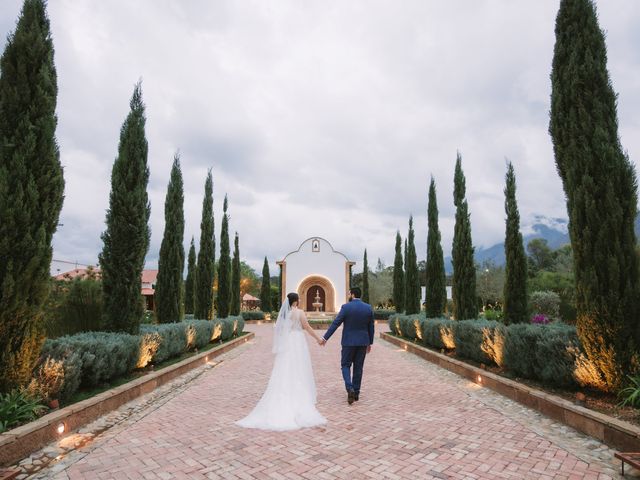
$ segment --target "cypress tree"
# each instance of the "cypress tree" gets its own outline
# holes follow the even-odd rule
[[[438,318],[443,316],[446,306],[447,297],[446,288],[446,278],[444,264],[444,259],[438,222],[438,211],[435,182],[432,176],[429,189],[428,204],[428,224],[427,247],[426,276],[426,314],[427,318]]]
[[[605,390],[614,391],[620,387],[629,368],[639,333],[638,288],[638,264],[635,249],[634,221],[637,213],[637,184],[635,170],[623,150],[619,140],[616,98],[607,68],[607,55],[604,34],[599,26],[595,6],[591,0],[561,0],[555,28],[556,40],[551,74],[552,86],[550,128],[557,168],[564,187],[569,218],[569,230],[574,258],[578,334],[586,354],[598,371]]]
[[[63,201],[64,181],[55,134],[57,119],[55,112],[57,100],[57,77],[54,61],[54,50],[45,3],[41,0],[25,0],[15,31],[8,37],[5,49],[0,60],[0,393],[24,384],[29,380],[39,356],[43,338],[43,307],[47,299],[49,286],[49,271],[52,254],[51,241],[56,230]]]
[[[403,287],[404,295],[403,308],[406,313],[407,299],[407,259],[408,259],[407,252],[407,238],[405,238],[404,243],[404,266]]]
[[[367,251],[365,248],[364,255],[363,265],[362,282],[362,301],[366,303],[370,303],[369,293],[368,266]]]
[[[396,312],[404,312],[404,273],[402,249],[402,240],[399,231],[397,231],[396,238],[394,263],[393,284],[393,299]]]
[[[506,265],[505,269],[506,277],[504,287],[504,302],[503,307],[505,324],[522,323],[528,321],[527,286],[527,259],[524,248],[522,235],[520,231],[520,220],[516,198],[516,182],[514,170],[512,164],[508,162],[506,175],[505,198],[506,227],[505,248]]]
[[[201,225],[201,232],[195,279],[195,304],[194,317],[197,319],[213,319],[214,315],[213,300],[213,289],[215,274],[215,246],[214,227],[213,198],[212,194],[213,184],[211,170],[209,170],[205,184],[205,192],[203,202]]]
[[[193,314],[195,306],[195,286],[196,264],[196,253],[193,235],[192,237],[188,256],[187,275],[185,283],[185,290],[184,309],[186,314]]]
[[[229,316],[231,301],[231,267],[230,248],[228,226],[228,199],[225,195],[223,210],[223,215],[221,228],[220,245],[220,255],[218,265],[218,280],[217,301],[218,311],[220,318],[225,318]]]
[[[415,248],[415,244],[413,224],[413,219],[411,215],[409,222],[409,227],[407,248],[406,255],[406,301],[405,308],[407,314],[413,314],[420,313],[421,308],[420,303],[421,292],[419,278],[417,262],[417,257]]]
[[[261,310],[265,312],[269,312],[272,310],[271,301],[271,290],[270,277],[269,266],[266,255],[265,257],[262,272],[262,279],[260,296],[261,304]]]
[[[230,315],[236,316],[240,314],[241,306],[240,288],[241,278],[241,271],[239,247],[239,237],[237,232],[235,233],[234,248],[234,254],[232,262],[231,281]]]
[[[110,331],[119,331],[137,334],[144,311],[144,307],[141,294],[141,276],[150,240],[150,229],[148,224],[150,208],[147,192],[149,173],[147,161],[148,146],[145,134],[145,107],[142,100],[141,84],[137,83],[130,102],[130,111],[121,129],[118,153],[112,168],[110,202],[106,217],[106,229],[102,236],[104,247],[99,257],[102,279],[104,314],[104,329]]]
[[[474,258],[474,248],[472,244],[470,216],[466,199],[466,181],[461,166],[461,156],[458,152],[456,162],[454,180],[454,204],[456,208],[454,233],[452,253],[453,273],[453,302],[454,316],[455,320],[473,319],[477,318],[476,285],[476,276]]]
[[[170,323],[182,320],[183,288],[184,256],[184,204],[183,181],[178,154],[175,154],[165,201],[165,225],[164,234],[160,249],[159,260],[159,268],[155,292],[156,304],[156,316],[159,323]]]
[[[280,265],[279,272],[278,291],[279,289],[278,301],[276,305],[273,305],[274,309],[274,311],[280,309],[282,305],[283,291],[283,267],[284,266]]]

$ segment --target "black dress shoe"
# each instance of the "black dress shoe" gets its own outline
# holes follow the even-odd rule
[[[359,392],[355,392],[354,396],[354,400],[357,402],[359,399]]]
[[[348,401],[349,405],[353,404],[355,400],[356,394],[354,390],[348,390]]]

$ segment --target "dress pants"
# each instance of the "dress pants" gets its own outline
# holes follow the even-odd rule
[[[364,362],[367,351],[367,346],[342,346],[341,365],[342,373],[347,391],[352,390],[359,394],[362,379]]]

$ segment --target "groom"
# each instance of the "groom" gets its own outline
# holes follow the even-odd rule
[[[362,301],[360,288],[356,287],[350,289],[349,298],[349,303],[343,305],[339,313],[321,340],[323,346],[340,324],[344,323],[342,335],[342,345],[341,366],[347,392],[349,405],[358,400],[360,391],[365,355],[370,352],[374,337],[374,324],[373,311],[370,305]],[[353,364],[353,376],[350,370]]]

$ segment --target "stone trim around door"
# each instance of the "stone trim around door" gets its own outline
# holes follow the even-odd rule
[[[298,287],[299,303],[299,307],[304,311],[311,311],[311,308],[307,308],[306,302],[308,290],[315,286],[319,286],[323,288],[325,292],[325,313],[331,313],[336,311],[336,296],[335,289],[331,281],[325,277],[317,275],[310,275],[303,280]]]

